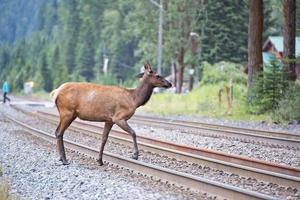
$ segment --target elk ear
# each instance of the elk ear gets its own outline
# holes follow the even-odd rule
[[[136,75],[136,78],[142,78],[144,74],[144,72],[142,73],[140,73]]]
[[[152,71],[151,66],[147,60],[146,62],[145,60],[144,65],[145,70],[151,71],[151,69]]]

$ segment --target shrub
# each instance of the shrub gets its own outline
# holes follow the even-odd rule
[[[278,61],[273,61],[269,64],[264,66],[264,71],[258,75],[255,79],[255,83],[253,86],[253,91],[252,99],[250,99],[250,109],[252,113],[263,113],[272,110],[276,109],[278,107],[278,103],[285,94],[288,86],[288,82],[284,78],[282,66]]]
[[[238,64],[231,63],[225,62],[220,62],[213,65],[211,65],[208,63],[202,63],[202,72],[203,76],[201,82],[203,84],[214,84],[222,82],[226,82],[227,83],[231,78],[236,83],[242,84],[246,85],[247,81],[246,75],[243,72],[243,66]]]
[[[272,118],[276,121],[280,122],[284,122],[296,120],[300,121],[300,82],[298,79],[298,81],[291,85],[286,92],[284,97],[278,102],[278,107],[272,114]]]

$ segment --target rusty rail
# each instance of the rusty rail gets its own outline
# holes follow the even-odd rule
[[[226,136],[230,136],[239,137],[252,140],[257,140],[261,142],[269,143],[273,144],[284,145],[300,149],[300,134],[294,134],[285,132],[273,131],[269,131],[258,129],[253,129],[237,127],[224,125],[212,124],[200,122],[195,122],[180,120],[174,120],[163,118],[158,118],[136,115],[132,118],[134,123],[138,123],[149,124],[162,127],[172,128],[187,128],[193,130],[200,130],[215,131],[218,135],[222,134]]]
[[[250,158],[243,156],[239,156],[201,148],[195,148],[164,141],[138,136],[138,142],[141,148],[148,151],[166,155],[178,159],[211,167],[216,169],[228,171],[244,176],[256,178],[257,179],[291,187],[300,188],[300,169],[284,165],[282,165]],[[79,130],[86,134],[93,137],[100,138],[99,128],[103,129],[103,127],[85,122],[81,120],[75,120],[70,127],[72,130]],[[110,136],[110,140],[127,145],[132,145],[131,137],[123,131],[119,131],[112,129]],[[38,112],[38,117],[42,117],[43,119],[56,124],[58,123],[58,115],[46,112]],[[35,113],[27,112],[27,114],[35,115]]]

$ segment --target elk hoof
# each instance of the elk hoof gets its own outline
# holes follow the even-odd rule
[[[70,163],[66,160],[62,160],[62,164],[65,165],[69,165]]]
[[[63,165],[69,165],[70,163],[64,158],[60,158],[59,161],[61,161]]]
[[[138,156],[140,155],[137,154],[133,154],[132,157],[133,159],[138,160]]]
[[[63,158],[59,158],[59,161],[61,161],[63,165],[69,165],[70,164],[67,160]]]
[[[104,164],[102,160],[103,159],[97,159],[96,161],[98,162],[99,166],[103,166]]]

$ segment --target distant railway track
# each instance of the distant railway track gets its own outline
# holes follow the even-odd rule
[[[160,179],[168,184],[189,188],[193,189],[193,190],[206,192],[210,194],[225,198],[234,199],[276,199],[274,197],[256,192],[239,188],[234,186],[209,180],[196,176],[184,173],[179,172],[172,170],[149,164],[131,159],[125,158],[121,156],[108,152],[104,152],[104,160],[123,169],[137,173],[156,179]],[[31,134],[48,141],[52,143],[56,143],[56,139],[53,135],[25,124],[20,121],[15,119],[11,116],[6,115],[7,118],[18,125],[22,126],[23,130]],[[95,159],[98,157],[98,150],[67,140],[65,140],[65,144],[66,148]]]
[[[231,126],[212,124],[199,122],[195,122],[179,120],[174,120],[163,118],[150,117],[148,116],[135,115],[132,119],[133,122],[141,124],[148,125],[170,129],[175,129],[182,130],[186,132],[191,131],[195,131],[199,132],[201,130],[210,131],[210,134],[219,136],[220,135],[231,138],[239,138],[247,140],[254,141],[261,143],[272,144],[282,146],[286,146],[295,148],[300,150],[300,134],[293,134],[285,132],[266,131],[264,130],[244,128]]]
[[[300,188],[300,169],[288,166],[275,164],[270,162],[263,161],[246,157],[223,153],[218,151],[209,150],[200,148],[194,148],[183,145],[181,145],[145,137],[138,137],[138,142],[141,149],[152,152],[164,155],[178,159],[217,169],[226,171],[248,177],[256,178],[256,179],[296,188]],[[71,124],[70,129],[77,131],[81,131],[83,133],[96,138],[101,139],[101,135],[98,129],[103,127],[76,120]],[[132,141],[129,135],[122,131],[112,130],[110,136],[110,141],[130,146]],[[58,115],[47,112],[40,112],[34,113],[15,107],[17,109],[27,114],[33,115],[54,124],[58,124]]]

